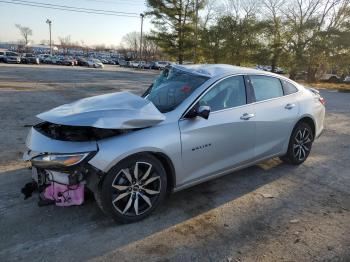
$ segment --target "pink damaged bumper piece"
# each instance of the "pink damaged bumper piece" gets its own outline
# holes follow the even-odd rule
[[[44,196],[46,199],[53,200],[57,206],[66,206],[81,205],[84,201],[84,184],[82,183],[75,185],[72,186],[60,184],[55,182],[51,182],[51,184],[45,188],[44,192]]]

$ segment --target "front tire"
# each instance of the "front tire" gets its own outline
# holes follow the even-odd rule
[[[104,212],[118,222],[125,223],[131,223],[141,220],[149,215],[158,207],[165,197],[167,189],[167,181],[166,172],[160,161],[150,154],[138,154],[122,161],[116,165],[107,173],[105,178],[102,183],[101,191],[97,195],[98,203]]]
[[[312,146],[313,140],[314,142],[313,133],[311,127],[306,123],[302,122],[297,124],[293,131],[290,139],[287,154],[281,157],[281,160],[290,164],[296,165],[300,165],[306,160],[310,153]]]

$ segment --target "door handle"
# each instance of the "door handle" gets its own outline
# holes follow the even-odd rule
[[[249,114],[250,113],[245,113],[239,118],[242,120],[249,120],[249,119],[254,117],[255,115],[251,113]]]
[[[297,105],[293,103],[289,103],[285,106],[286,107],[284,108],[289,110],[295,107]]]

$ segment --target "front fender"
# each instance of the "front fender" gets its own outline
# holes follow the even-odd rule
[[[181,151],[180,134],[178,126],[175,122],[165,124],[130,132],[126,134],[98,141],[99,152],[88,162],[93,166],[106,173],[119,162],[127,157],[138,153],[147,152],[161,153],[169,157],[174,166],[175,172],[180,171],[182,166],[181,157]]]

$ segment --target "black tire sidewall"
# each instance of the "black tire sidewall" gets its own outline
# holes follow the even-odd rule
[[[138,154],[127,158],[123,160],[114,166],[106,175],[102,183],[100,195],[102,210],[118,222],[123,223],[130,223],[138,221],[143,219],[151,214],[161,203],[164,199],[166,195],[167,189],[167,179],[166,172],[163,166],[159,160],[155,157],[149,154]],[[160,177],[161,181],[161,188],[160,193],[156,201],[150,209],[144,213],[138,216],[127,216],[122,214],[115,209],[112,203],[112,188],[111,186],[115,177],[121,169],[126,168],[132,165],[137,161],[146,162],[152,164],[152,168],[156,169],[156,170]]]
[[[288,150],[286,155],[282,157],[282,159],[291,164],[298,165],[304,162],[308,157],[310,153],[312,148],[312,144],[314,139],[314,137],[312,137],[312,141],[310,147],[310,149],[307,153],[306,151],[306,156],[305,158],[301,160],[297,159],[294,155],[293,149],[294,141],[296,135],[298,131],[307,128],[311,135],[313,135],[313,133],[311,127],[306,123],[302,122],[297,124],[293,131],[289,141]]]

